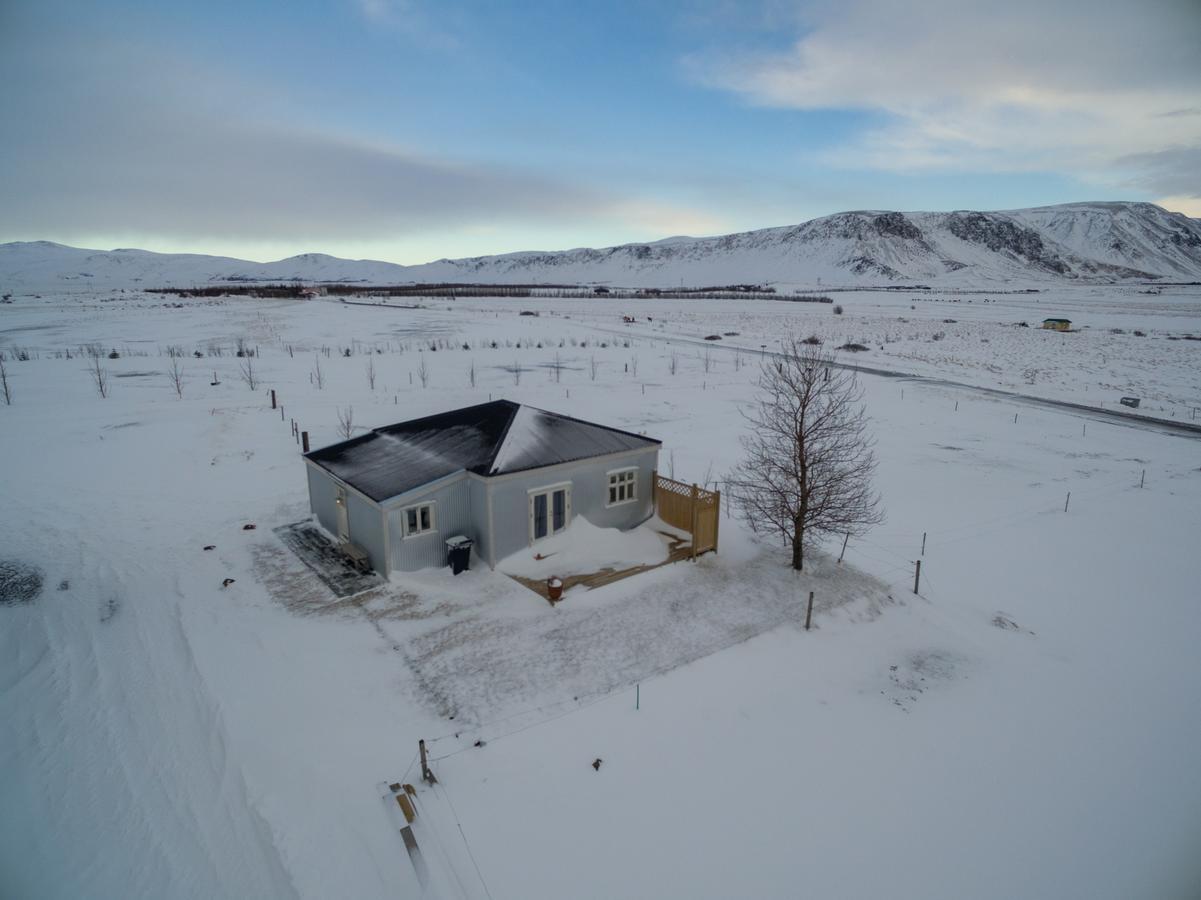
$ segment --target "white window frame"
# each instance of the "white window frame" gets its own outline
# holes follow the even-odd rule
[[[573,517],[572,504],[572,489],[573,485],[571,481],[566,481],[527,490],[528,504],[528,515],[529,541],[531,545],[537,542],[562,533],[570,526]],[[535,537],[534,497],[542,494],[547,495],[547,521],[548,527],[547,534],[540,538]],[[564,517],[564,523],[562,528],[555,530],[553,526],[553,494],[561,489],[565,492]]]
[[[607,472],[606,494],[606,508],[629,504],[637,502],[638,466],[611,470]],[[619,499],[610,500],[611,493],[616,489]],[[626,495],[623,500],[619,498],[624,488]],[[621,479],[620,476],[630,474],[629,479]]]
[[[427,501],[421,503],[409,505],[401,509],[401,521],[403,532],[402,538],[406,540],[432,534],[437,533],[436,508],[436,501]],[[421,519],[421,511],[424,507],[429,509],[429,527],[425,529],[420,529]],[[418,526],[416,530],[410,529],[408,512],[416,509]]]

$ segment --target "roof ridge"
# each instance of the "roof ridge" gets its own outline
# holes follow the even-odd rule
[[[525,404],[526,408],[541,412],[559,418],[607,431],[661,444],[661,440],[651,438],[646,435],[628,431],[599,423]]]
[[[512,401],[502,398],[497,400],[485,402],[431,414],[417,418],[375,427],[371,433],[386,434],[392,429],[422,424],[428,421],[483,408],[505,405],[513,407],[520,406]]]
[[[491,474],[498,456],[499,456],[522,404],[502,398],[495,403],[508,404],[511,408],[509,417],[499,437],[495,443],[483,467],[483,474],[487,475]]]

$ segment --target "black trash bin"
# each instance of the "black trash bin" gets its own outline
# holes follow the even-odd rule
[[[470,556],[473,545],[473,540],[465,536],[460,535],[449,538],[445,542],[448,553],[448,564],[452,569],[454,576],[470,568]]]

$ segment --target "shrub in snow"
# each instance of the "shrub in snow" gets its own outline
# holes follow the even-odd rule
[[[834,315],[842,315],[844,311],[842,305],[834,305],[832,309]]]
[[[32,603],[41,594],[44,576],[41,570],[36,566],[16,560],[0,560],[0,606],[7,606]]]

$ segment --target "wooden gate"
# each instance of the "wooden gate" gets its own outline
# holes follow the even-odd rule
[[[655,509],[657,514],[665,523],[688,532],[692,537],[691,557],[710,551],[716,552],[718,547],[720,504],[720,491],[710,491],[665,477],[656,472],[653,477]]]

